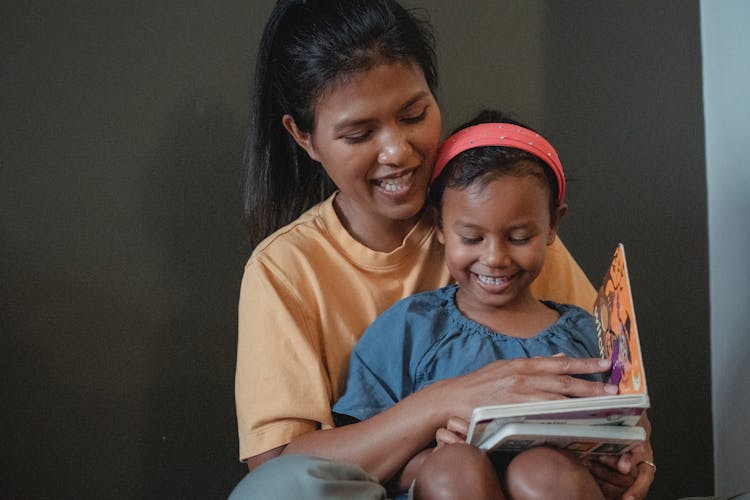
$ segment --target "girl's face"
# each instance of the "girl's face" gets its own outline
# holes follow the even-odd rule
[[[315,105],[315,124],[312,133],[299,132],[291,116],[284,116],[284,125],[311,157],[321,163],[340,191],[336,198],[336,209],[344,224],[355,237],[366,244],[375,236],[390,235],[401,239],[413,225],[425,202],[426,193],[440,138],[441,124],[440,111],[420,69],[416,65],[398,62],[381,64],[366,71],[355,73],[329,85]]]
[[[453,277],[459,284],[457,299],[460,308],[469,315],[492,313],[492,309],[520,307],[533,300],[529,287],[542,269],[547,248],[555,239],[557,223],[564,210],[563,206],[552,224],[549,207],[550,193],[544,181],[534,176],[503,176],[489,181],[485,186],[476,181],[464,189],[446,188],[441,205],[442,223],[437,236],[445,246],[446,263]]]

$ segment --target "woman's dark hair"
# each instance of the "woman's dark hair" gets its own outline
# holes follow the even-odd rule
[[[537,177],[549,186],[549,202],[551,221],[555,222],[555,214],[560,204],[557,197],[558,183],[554,173],[547,164],[531,153],[510,147],[502,146],[485,146],[466,150],[458,154],[448,162],[442,172],[431,184],[429,194],[429,203],[440,213],[443,194],[446,188],[464,189],[476,182],[482,187],[501,176],[530,176]],[[508,117],[499,111],[491,110],[483,110],[472,119],[456,128],[451,135],[470,126],[486,123],[509,123],[534,131],[531,127]],[[441,224],[442,218],[438,217]]]
[[[281,0],[276,4],[263,33],[256,62],[254,91],[244,163],[245,171],[245,216],[253,247],[272,232],[295,219],[304,211],[329,196],[336,188],[319,163],[312,160],[283,127],[281,118],[288,113],[302,132],[312,132],[315,121],[315,107],[317,100],[329,86],[356,72],[367,70],[381,63],[394,61],[415,63],[421,68],[430,89],[435,94],[437,86],[437,68],[432,30],[427,20],[405,9],[394,0]]]

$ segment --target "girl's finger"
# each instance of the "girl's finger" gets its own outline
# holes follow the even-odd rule
[[[436,431],[436,441],[440,444],[453,444],[462,442],[465,440],[460,437],[454,433],[445,428],[441,428]]]
[[[454,417],[449,418],[446,427],[447,429],[457,434],[461,435],[465,437],[468,432],[469,422],[459,417]]]

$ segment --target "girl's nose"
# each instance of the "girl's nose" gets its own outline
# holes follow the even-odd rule
[[[489,241],[483,253],[483,262],[487,267],[498,268],[506,266],[509,264],[509,258],[503,243],[497,242]]]

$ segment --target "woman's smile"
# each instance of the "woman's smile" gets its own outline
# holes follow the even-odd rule
[[[390,196],[395,195],[403,195],[409,191],[414,185],[413,179],[415,170],[411,170],[397,176],[377,179],[372,182],[380,189]]]

